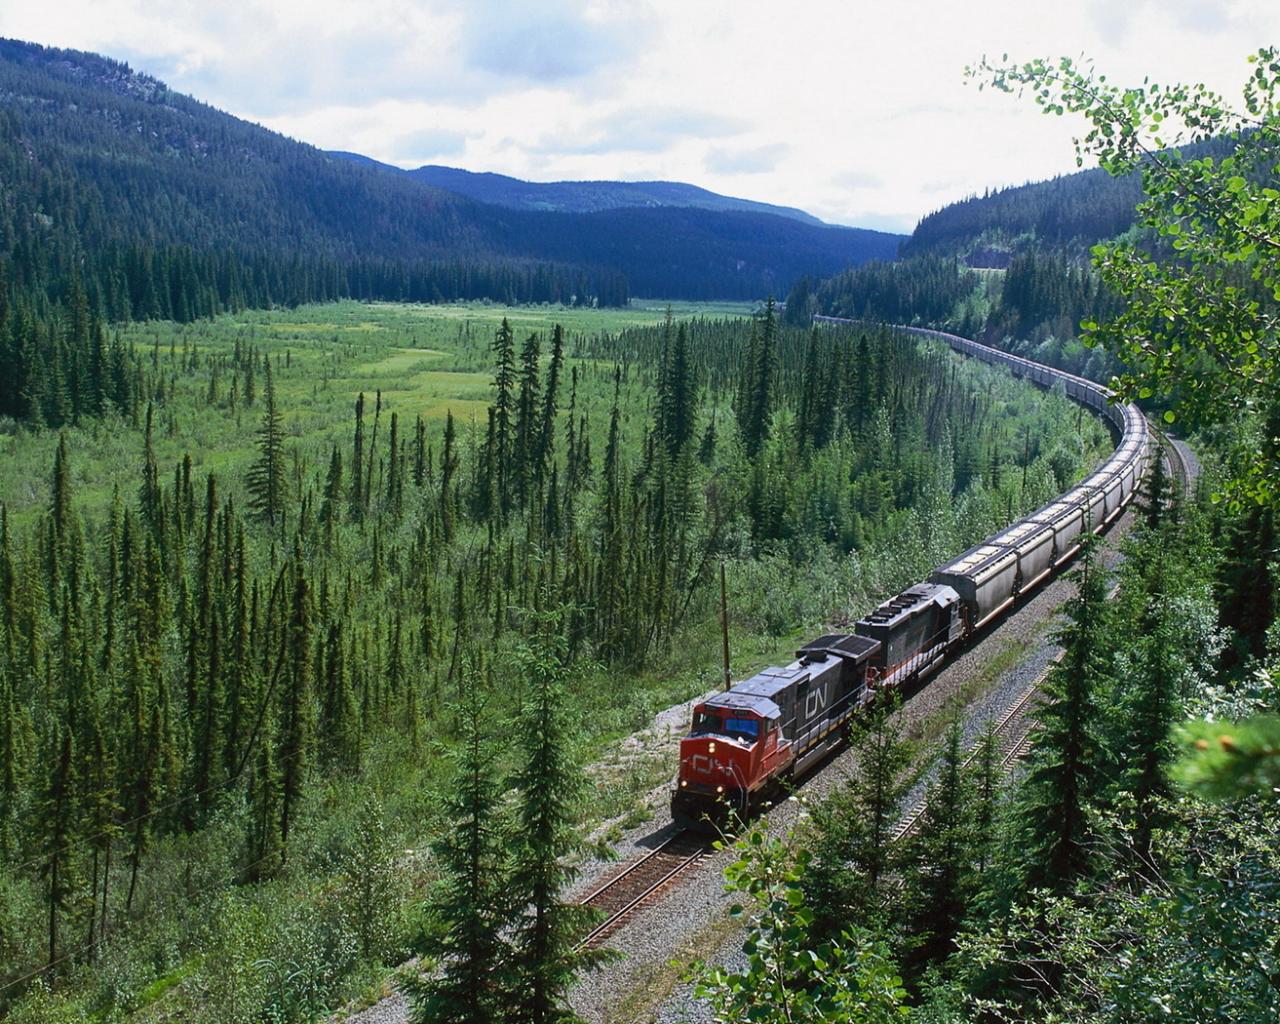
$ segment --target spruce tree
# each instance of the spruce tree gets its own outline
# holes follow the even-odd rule
[[[280,817],[279,822],[281,855],[287,856],[288,841],[295,813],[302,796],[312,742],[311,643],[310,591],[299,541],[295,543],[293,562],[293,593],[290,603],[284,681],[279,729],[280,735]]]
[[[495,1024],[503,1020],[515,989],[512,975],[516,963],[504,928],[515,911],[508,889],[510,825],[504,816],[498,747],[486,727],[491,713],[479,694],[477,674],[472,670],[465,702],[457,710],[460,738],[451,755],[452,779],[442,806],[442,827],[431,845],[441,874],[424,908],[427,919],[438,923],[437,955],[424,971],[410,976],[405,985],[413,1005],[413,1024]]]
[[[563,366],[564,352],[563,328],[559,323],[553,327],[551,360],[548,369],[541,416],[541,423],[536,460],[537,474],[539,478],[546,472],[553,458],[555,446],[555,424],[559,399],[560,378]]]
[[[48,781],[42,796],[38,828],[38,839],[42,855],[40,874],[44,880],[47,911],[48,965],[51,972],[56,971],[64,956],[60,941],[62,915],[79,883],[74,855],[74,844],[79,832],[76,794],[78,785],[72,732],[64,726],[54,736]]]
[[[891,840],[910,781],[904,776],[913,756],[910,744],[903,739],[894,715],[895,701],[886,696],[879,699],[851,741],[858,754],[856,773],[850,783],[812,811],[812,856],[803,884],[807,899],[816,912],[815,933],[821,937],[836,937],[849,920],[884,912],[884,880],[898,862]]]
[[[340,522],[343,503],[345,499],[343,485],[343,470],[341,454],[336,444],[332,448],[329,467],[327,475],[323,502],[321,508],[320,519],[326,546],[331,545],[333,541],[335,526]]]
[[[493,348],[495,365],[494,381],[495,397],[493,407],[493,444],[489,454],[491,463],[492,479],[499,507],[503,514],[510,509],[512,483],[511,479],[516,378],[513,333],[508,320],[504,317],[496,334]]]
[[[531,333],[522,347],[520,356],[519,389],[517,399],[513,458],[515,498],[520,507],[524,508],[536,484],[540,469],[541,421],[538,416],[540,384],[539,373],[540,343],[537,333]]]
[[[459,459],[457,449],[456,430],[452,410],[447,410],[446,421],[440,467],[440,487],[439,510],[442,538],[446,544],[452,541],[454,534],[455,508],[454,479],[458,469]]]
[[[263,393],[265,405],[262,423],[259,429],[257,439],[258,458],[249,473],[247,484],[251,497],[250,506],[254,512],[273,526],[283,522],[285,491],[285,468],[283,419],[278,407],[270,360],[266,360]]]
[[[974,825],[971,815],[975,797],[963,767],[962,727],[958,718],[949,727],[935,779],[928,789],[928,803],[908,855],[910,861],[909,888],[907,899],[913,932],[919,944],[912,957],[918,962],[939,963],[950,953],[953,940],[964,918],[973,889],[972,864]]]
[[[1038,724],[1028,761],[1027,774],[1019,789],[1019,846],[1023,860],[1023,888],[1044,888],[1063,893],[1091,870],[1092,857],[1087,840],[1087,810],[1101,789],[1104,754],[1100,741],[1102,722],[1098,701],[1110,678],[1113,641],[1108,629],[1105,572],[1099,564],[1093,539],[1085,542],[1079,569],[1073,574],[1078,592],[1067,604],[1068,624],[1056,635],[1065,650],[1064,659],[1052,669],[1044,686],[1044,698],[1033,714]]]
[[[583,777],[571,754],[574,740],[565,712],[561,684],[566,647],[560,610],[535,615],[536,631],[519,652],[527,692],[519,728],[520,765],[511,783],[518,793],[511,887],[513,902],[518,911],[510,931],[515,962],[514,989],[506,996],[507,1019],[525,1024],[549,1024],[577,1019],[564,1000],[579,971],[599,958],[576,948],[590,923],[590,910],[562,899],[562,891],[578,873],[569,860],[582,846],[576,830],[576,813],[583,789]]]
[[[394,411],[391,416],[389,446],[388,469],[386,488],[386,507],[393,520],[399,520],[403,510],[403,460],[400,448],[398,421],[398,414]]]
[[[365,399],[362,391],[358,396],[355,404],[354,421],[355,419],[351,467],[352,477],[350,504],[353,516],[358,519],[363,518],[364,504],[364,409]]]

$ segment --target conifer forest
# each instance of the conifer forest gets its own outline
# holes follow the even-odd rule
[[[1277,1021],[1280,1004],[1280,50],[1254,47],[1234,95],[1202,85],[1119,85],[1086,59],[966,58],[954,75],[1006,108],[1073,120],[1077,172],[951,197],[951,184],[914,184],[911,234],[825,222],[806,210],[643,177],[696,142],[709,182],[800,180],[804,135],[738,109],[596,107],[590,47],[612,45],[611,74],[670,42],[594,6],[565,21],[548,4],[533,27],[515,7],[477,27],[470,11],[431,24],[470,61],[428,74],[407,58],[369,60],[381,22],[323,67],[353,84],[264,73],[260,92],[286,112],[234,117],[108,55],[0,38],[0,1023],[413,1024],[983,1024]],[[413,130],[368,156],[294,140],[313,129],[307,90],[322,90],[348,125],[410,109],[368,83],[373,63],[467,108],[468,130]],[[868,208],[836,191],[907,203],[864,168],[812,187],[818,212]],[[227,49],[155,58],[181,82],[215,82]],[[492,149],[485,93],[530,103]],[[531,181],[469,168],[484,151],[527,166],[565,179]],[[582,107],[535,138],[543,111],[576,94]],[[470,166],[411,166],[419,145]],[[588,180],[609,159],[622,181]]]

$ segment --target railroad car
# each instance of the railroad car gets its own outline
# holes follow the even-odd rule
[[[922,681],[938,669],[955,650],[1000,618],[1074,556],[1087,532],[1098,532],[1120,515],[1140,486],[1148,465],[1149,434],[1146,420],[1135,406],[1114,404],[1108,390],[1088,380],[956,336],[919,328],[902,330],[943,341],[965,355],[1006,366],[1015,374],[1049,389],[1061,383],[1067,395],[1098,413],[1112,426],[1120,442],[1111,456],[1079,485],[938,568],[924,581],[906,589],[857,622],[852,633],[821,636],[799,650],[790,666],[769,668],[696,705],[689,734],[681,740],[679,773],[670,799],[674,820],[697,827],[720,821],[729,810],[744,815],[809,769],[846,739],[852,716],[883,692]],[[814,317],[818,321],[841,322],[838,318]]]

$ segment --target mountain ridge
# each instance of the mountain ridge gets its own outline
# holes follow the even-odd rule
[[[553,212],[596,212],[619,208],[686,207],[712,210],[766,213],[790,218],[813,226],[843,227],[847,225],[830,225],[802,209],[721,194],[694,184],[667,180],[629,181],[602,179],[563,180],[537,182],[489,171],[480,172],[432,164],[411,168],[400,168],[350,151],[330,150],[330,155],[361,164],[370,164],[407,175],[434,187],[483,202],[511,208]]]
[[[106,56],[0,39],[0,258],[28,260],[36,250],[47,295],[65,296],[78,261],[120,248],[186,247],[198,254],[222,253],[259,262],[255,295],[348,295],[365,298],[418,296],[511,298],[607,292],[615,302],[628,293],[692,299],[754,299],[783,294],[800,275],[831,274],[843,267],[895,256],[902,236],[872,230],[810,224],[771,212],[703,209],[690,206],[620,207],[576,214],[502,207],[450,192],[375,162],[347,160],[218,110]],[[267,287],[275,269],[301,260],[329,262],[306,273],[334,280],[333,287],[292,290]],[[452,267],[449,285],[411,286],[397,267],[425,262]],[[565,282],[554,287],[510,287],[508,277],[536,273]],[[496,283],[481,288],[477,267]],[[192,291],[211,282],[190,281]]]

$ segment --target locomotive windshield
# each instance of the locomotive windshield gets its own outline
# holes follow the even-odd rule
[[[729,717],[724,719],[712,712],[703,711],[695,714],[691,731],[693,735],[713,733],[746,740],[749,744],[758,738],[760,730],[760,722],[754,719]]]

